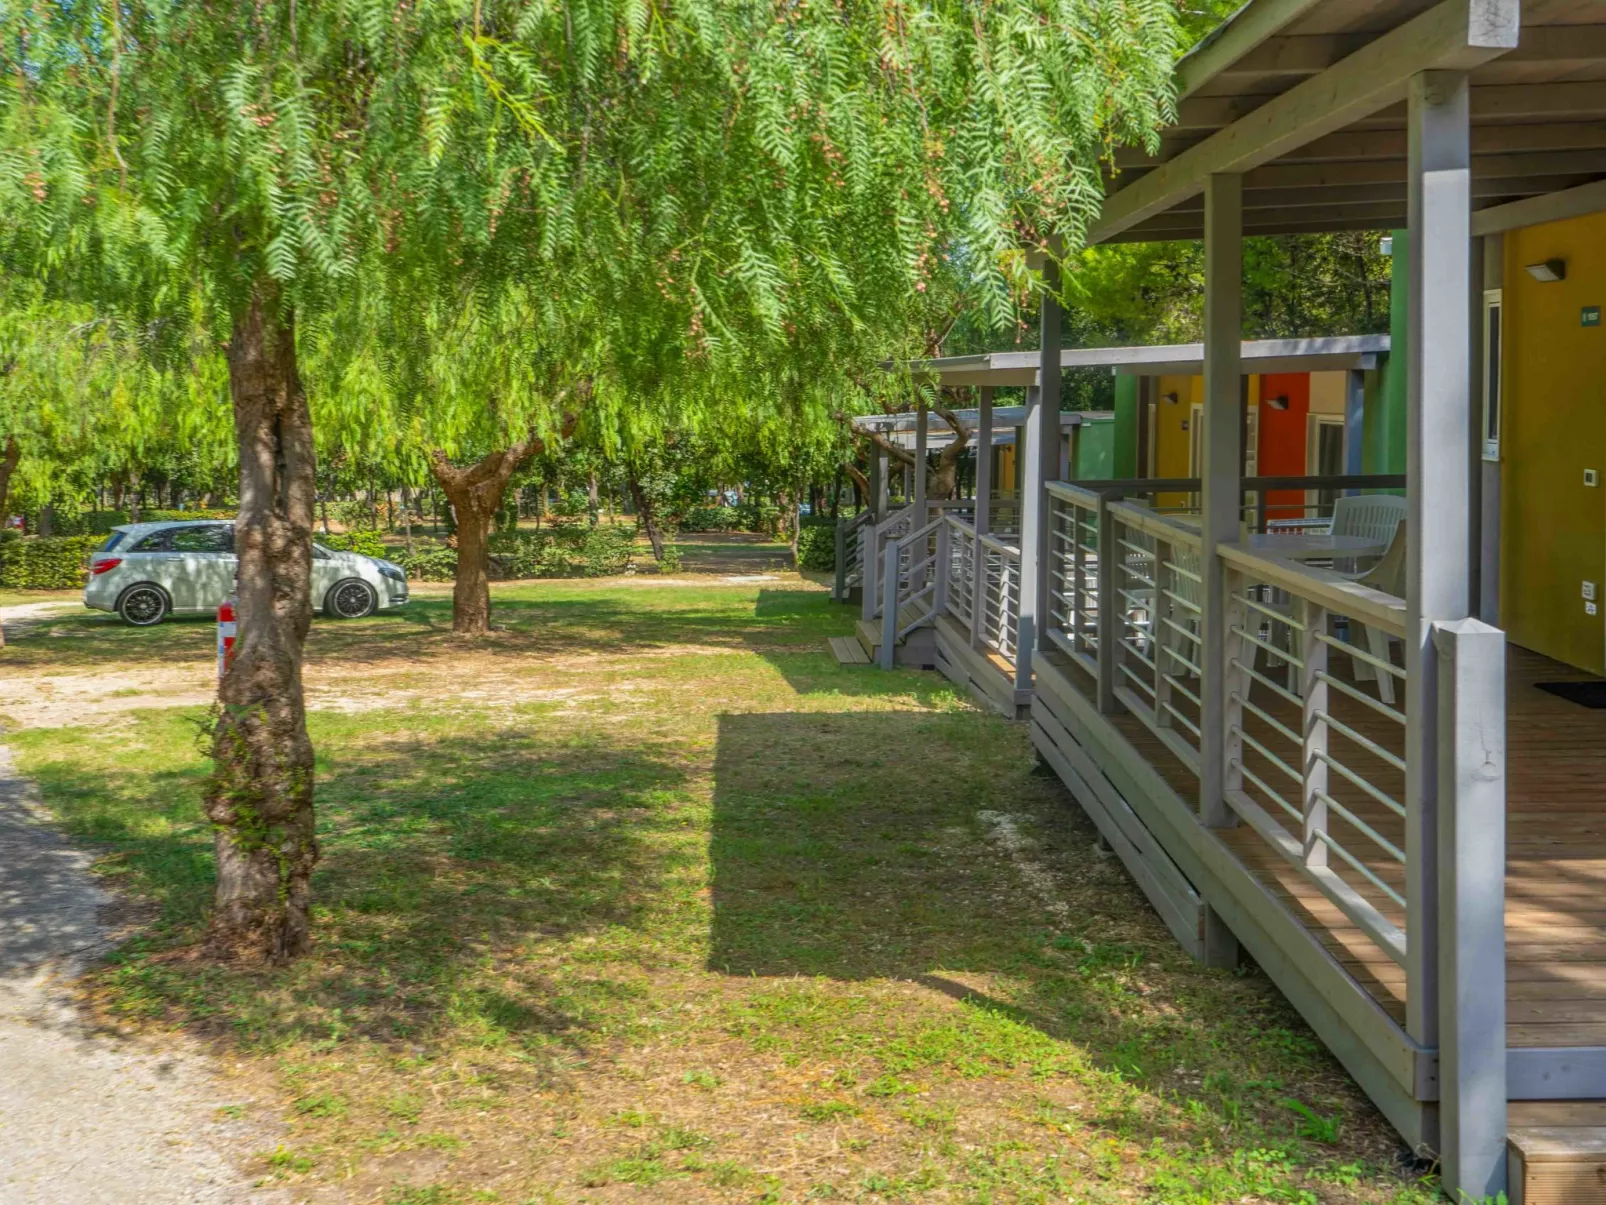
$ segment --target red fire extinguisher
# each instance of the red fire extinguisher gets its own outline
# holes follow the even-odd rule
[[[231,593],[219,606],[217,612],[217,669],[219,680],[223,678],[233,655],[236,633],[236,613],[237,597]]]

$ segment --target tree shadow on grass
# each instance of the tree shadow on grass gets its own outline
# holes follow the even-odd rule
[[[199,810],[205,763],[195,759],[182,773],[149,769],[132,757],[113,788],[83,759],[47,761],[35,771],[45,797],[73,836],[93,841],[104,854],[102,866],[160,910],[155,928],[115,956],[105,975],[116,1007],[197,1021],[254,1047],[272,1047],[290,1039],[358,1035],[385,1042],[426,1043],[471,1032],[487,1041],[566,1045],[581,1042],[606,999],[631,990],[604,971],[568,973],[541,957],[543,944],[605,939],[627,946],[639,941],[684,827],[669,804],[685,784],[685,769],[672,758],[569,732],[558,742],[511,730],[464,733],[447,740],[402,736],[345,746],[338,735],[319,733],[320,864],[314,880],[316,946],[312,956],[284,968],[217,967],[189,956],[204,930],[214,872],[210,832]]]
[[[774,1007],[752,1025],[784,1048],[806,1049],[812,1013],[839,1006],[843,993],[826,985],[905,979],[967,1002],[960,1019],[897,1038],[900,1059],[926,1042],[933,1059],[1020,1060],[1040,1067],[1085,1062],[1146,1088],[1175,1087],[1178,1068],[1231,1067],[1239,1081],[1270,1065],[1283,1074],[1330,1068],[1296,1016],[1265,982],[1206,971],[1187,960],[1118,863],[1094,853],[1094,830],[1055,778],[1037,775],[1020,726],[976,712],[728,715],[720,718],[711,842],[713,913],[709,968],[729,975],[771,978]],[[1027,844],[1007,850],[981,813],[1006,814]],[[1163,1001],[1143,981],[1164,975]]]
[[[852,628],[821,591],[763,590],[756,604],[747,592],[728,587],[607,587],[605,583],[556,582],[549,585],[514,585],[493,596],[493,636],[467,640],[451,632],[451,601],[444,597],[415,597],[405,608],[349,622],[315,617],[306,648],[306,662],[414,663],[452,659],[474,649],[506,657],[559,655],[596,649],[620,656],[678,645],[727,649],[763,645],[802,645]],[[0,672],[146,666],[185,661],[205,662],[215,656],[215,627],[206,617],[168,623],[146,629],[127,627],[114,616],[70,613],[40,621],[0,650]]]

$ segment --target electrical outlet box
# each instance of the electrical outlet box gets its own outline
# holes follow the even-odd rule
[[[1599,477],[1598,470],[1594,469],[1584,469],[1584,485],[1587,487],[1596,487],[1599,483]]]
[[[1598,603],[1591,601],[1585,603],[1585,613],[1589,616],[1594,616],[1598,614]]]
[[[1596,600],[1597,596],[1597,584],[1591,581],[1582,581],[1582,598],[1591,601]]]

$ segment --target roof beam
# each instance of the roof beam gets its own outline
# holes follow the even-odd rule
[[[1273,37],[1217,73],[1218,78],[1318,74],[1363,46],[1370,35],[1352,33]],[[1574,66],[1606,60],[1606,25],[1555,25],[1524,28],[1519,45],[1502,58],[1502,63],[1544,62],[1559,66]]]
[[[1245,188],[1244,199],[1246,215],[1255,211],[1320,206],[1335,208],[1374,202],[1392,201],[1403,204],[1407,195],[1407,181],[1402,180],[1372,183],[1336,183],[1315,187]],[[1508,198],[1561,191],[1587,181],[1591,175],[1606,175],[1606,163],[1594,171],[1550,176],[1473,177],[1471,194],[1476,198]],[[1202,212],[1203,205],[1199,198],[1190,198],[1167,211],[1167,215]]]
[[[1185,98],[1200,86],[1317,7],[1321,0],[1250,0],[1183,57],[1177,65],[1178,97]]]
[[[1473,154],[1606,148],[1606,121],[1565,121],[1516,125],[1474,126],[1471,132]],[[1279,156],[1280,163],[1404,159],[1407,153],[1403,122],[1399,130],[1343,131],[1322,137]],[[1121,148],[1115,152],[1115,165],[1123,170],[1157,167],[1167,159],[1165,149],[1160,156],[1150,156],[1137,148]],[[1172,146],[1172,158],[1194,142]]]
[[[1508,230],[1576,217],[1606,210],[1606,181],[1596,181],[1563,191],[1523,199],[1473,212],[1471,231],[1474,236],[1498,233]]]
[[[1516,46],[1519,0],[1441,0],[1440,4],[1378,39],[1323,73],[1306,80],[1106,199],[1101,217],[1089,231],[1089,243],[1102,242],[1200,191],[1210,173],[1248,171],[1314,138],[1329,134],[1401,99],[1410,76],[1427,69],[1468,69]]]

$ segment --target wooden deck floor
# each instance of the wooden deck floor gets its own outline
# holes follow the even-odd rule
[[[1577,680],[1587,676],[1526,650],[1511,648],[1508,660],[1508,841],[1507,899],[1509,1044],[1520,1047],[1606,1045],[1606,711],[1589,709],[1535,689],[1539,681]],[[1248,868],[1284,902],[1393,1016],[1404,1021],[1405,973],[1246,824],[1223,835]],[[1125,735],[1185,799],[1197,796],[1197,780],[1135,716],[1123,715],[1116,722]],[[1400,842],[1403,825],[1359,792],[1335,787],[1333,793],[1392,841]],[[1342,835],[1346,845],[1403,895],[1403,871],[1352,831]],[[1403,799],[1402,776],[1350,748],[1343,756],[1382,788]],[[1367,735],[1384,741],[1390,721],[1358,708],[1343,717]],[[1404,923],[1398,907],[1358,877],[1350,881],[1395,923]],[[1256,701],[1271,710],[1275,702],[1257,687]],[[1257,772],[1276,781],[1262,764]]]

